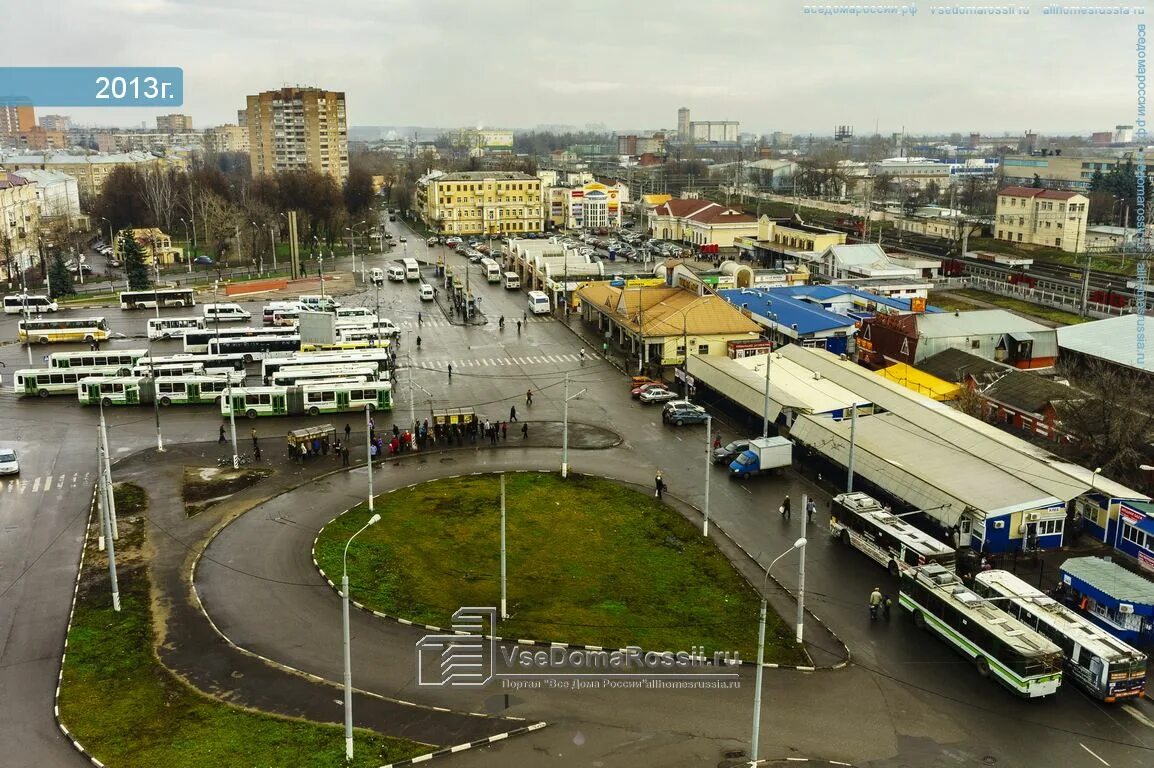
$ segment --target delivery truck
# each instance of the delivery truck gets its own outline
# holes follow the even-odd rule
[[[745,479],[754,474],[788,466],[792,463],[792,442],[785,437],[776,436],[772,437],[750,439],[748,448],[736,457],[730,465],[730,477]]]

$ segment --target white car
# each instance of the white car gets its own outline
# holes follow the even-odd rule
[[[8,448],[0,447],[0,475],[8,475],[19,474],[20,470],[19,464],[15,450]]]
[[[680,395],[669,390],[656,387],[643,391],[639,397],[642,403],[650,403],[665,402],[677,399]]]

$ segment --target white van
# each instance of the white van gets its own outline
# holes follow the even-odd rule
[[[30,295],[18,294],[3,297],[3,308],[5,313],[12,314],[51,312],[56,312],[59,308],[57,303],[50,298],[42,295]]]
[[[405,270],[401,265],[397,264],[395,265],[390,265],[387,269],[387,277],[389,281],[401,282],[405,282]]]
[[[382,285],[385,281],[385,272],[380,268],[371,268],[369,275],[370,282],[376,285]]]
[[[433,286],[425,283],[422,283],[419,287],[419,296],[422,301],[430,301],[434,300],[435,294]]]
[[[302,310],[329,312],[335,311],[341,304],[331,296],[313,295],[302,295],[298,297],[299,304]]]
[[[218,321],[222,322],[231,321],[248,321],[252,317],[251,313],[244,309],[239,304],[233,303],[220,303],[214,304],[210,303],[203,305],[203,315],[206,321],[211,322]]]
[[[506,272],[504,275],[504,287],[507,289],[518,289],[520,286],[520,279],[517,273],[513,272]]]
[[[528,312],[535,314],[548,314],[551,310],[548,295],[541,291],[530,291],[527,296]]]

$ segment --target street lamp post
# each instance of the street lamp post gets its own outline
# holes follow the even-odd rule
[[[344,676],[345,744],[346,762],[352,762],[354,754],[353,742],[351,650],[349,606],[349,582],[347,572],[347,552],[353,540],[366,529],[379,521],[381,517],[380,513],[375,513],[362,528],[351,536],[345,546],[342,558],[342,609],[343,631]],[[370,475],[372,469],[370,464]]]
[[[373,473],[372,436],[371,406],[366,404],[365,411],[366,437],[366,458],[368,470],[368,507],[370,512],[374,511]]]
[[[232,374],[227,374],[226,379],[226,398],[229,404],[229,414],[233,454],[233,468],[238,469],[240,465],[240,460],[237,440],[235,416],[236,405],[232,397]],[[219,311],[216,315],[216,339],[219,350],[220,337],[220,316]],[[213,285],[214,295],[214,305],[218,305],[218,297],[219,281],[214,281]]]
[[[705,475],[704,510],[704,515],[703,536],[708,536],[709,528],[710,502],[710,479],[712,467],[712,416],[706,416],[706,452]]]
[[[188,245],[188,252],[186,255],[186,260],[189,274],[192,274],[192,263],[194,256],[194,249],[189,238],[189,224],[182,216],[179,220],[184,224],[186,239],[186,245]]]
[[[769,420],[770,386],[770,374],[773,350],[773,342],[771,335],[769,349],[767,353],[765,382],[764,387],[763,414],[763,438],[768,438]],[[777,321],[777,314],[772,312],[767,315],[772,318],[775,324]]]
[[[253,229],[253,248],[254,254],[257,253],[257,248],[258,244],[257,240],[260,227],[255,221],[251,221]],[[260,251],[258,256],[259,264],[258,272],[263,276],[263,251]]]
[[[758,648],[757,656],[755,690],[751,751],[751,763],[757,764],[758,752],[761,712],[762,688],[765,637],[767,610],[767,599],[766,592],[769,576],[772,568],[776,563],[795,549],[802,549],[806,544],[806,538],[798,538],[789,549],[782,553],[772,561],[766,571],[761,592],[761,599],[759,619]]]
[[[575,399],[585,392],[585,388],[571,396],[568,394],[569,388],[569,374],[566,372],[565,379],[564,401],[563,408],[563,450],[561,470],[562,477],[566,479],[568,472],[568,404],[570,400]]]

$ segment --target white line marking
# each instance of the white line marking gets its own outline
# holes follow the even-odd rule
[[[1088,753],[1095,758],[1104,765],[1108,766],[1111,765],[1083,744],[1079,743],[1082,748]]]
[[[36,477],[34,480],[32,490],[33,493],[39,493],[40,478]]]
[[[50,474],[46,480],[44,490],[46,493],[50,491],[54,478]]]
[[[1122,705],[1121,710],[1125,712],[1143,724],[1150,728],[1154,728],[1154,722],[1132,705],[1128,703]]]

